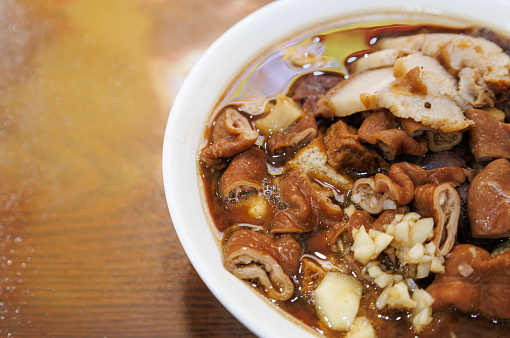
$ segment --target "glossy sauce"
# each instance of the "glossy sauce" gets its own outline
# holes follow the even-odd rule
[[[254,119],[266,110],[268,102],[278,94],[291,94],[295,84],[301,76],[312,72],[317,75],[328,73],[336,73],[342,76],[349,76],[349,64],[373,50],[372,46],[380,36],[407,34],[414,34],[420,32],[478,32],[478,29],[453,22],[446,26],[427,20],[410,22],[402,19],[389,19],[369,22],[361,21],[340,27],[328,28],[323,27],[318,30],[304,34],[291,41],[286,41],[269,51],[250,66],[232,85],[213,113],[213,117],[225,107],[236,106],[239,110],[250,114],[249,118]],[[442,313],[434,313],[433,322],[420,333],[419,337],[460,336],[510,336],[510,323],[504,322],[496,323],[490,319],[468,315],[452,309]],[[372,285],[365,283],[362,301],[358,315],[366,316],[371,322],[380,337],[415,337],[416,333],[407,319],[409,312],[392,310],[375,311],[375,302],[381,291]],[[205,169],[202,174],[209,210],[219,235],[235,224],[252,222],[244,214],[225,208],[219,195],[217,186],[221,171],[209,171]],[[342,337],[346,333],[333,331],[320,322],[310,301],[297,290],[295,296],[287,301],[271,301],[291,315],[321,334]],[[319,229],[312,233],[304,235],[300,238],[304,253],[315,257],[320,260],[326,257],[337,261],[338,265],[352,271],[348,264],[342,261],[343,257],[331,251],[324,238],[323,230]],[[301,48],[317,48],[318,43],[322,49],[322,53],[330,62],[314,70],[312,66],[306,67],[297,67],[289,63],[285,56],[287,52]],[[283,166],[286,161],[294,155],[295,150],[286,154],[275,156],[267,155],[268,163],[274,166]],[[348,193],[339,189],[337,202],[344,207],[348,204]],[[490,30],[484,29],[480,33],[486,36],[496,36]],[[270,222],[258,224],[268,229]],[[277,176],[268,179],[279,180]]]

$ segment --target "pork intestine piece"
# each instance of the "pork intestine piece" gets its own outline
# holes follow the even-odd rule
[[[492,318],[503,319],[510,319],[510,250],[492,257],[486,250],[469,244],[461,244],[455,246],[445,263],[445,273],[437,274],[433,283],[426,290],[435,300],[432,306],[434,311],[443,311],[453,306],[465,312],[484,315]]]
[[[302,250],[298,242],[291,235],[285,235],[279,238],[274,239],[262,233],[243,229],[239,229],[228,240],[224,248],[225,265],[226,269],[238,278],[245,280],[258,280],[266,292],[269,297],[279,300],[287,300],[293,295],[294,289],[294,285],[289,275],[298,273],[300,255]]]
[[[436,247],[436,256],[445,256],[452,248],[456,239],[458,224],[460,213],[460,199],[458,194],[450,183],[444,183],[442,184],[428,184],[417,187],[415,193],[415,197],[413,205],[415,211],[419,213],[422,217],[433,217],[434,221],[434,236],[432,241]]]
[[[364,120],[358,131],[358,135],[365,142],[376,145],[382,150],[384,158],[390,161],[394,160],[398,155],[403,154],[415,156],[419,156],[423,155],[428,151],[426,138],[413,139],[405,131],[401,129],[399,124],[388,110],[378,110],[373,112],[367,117]]]
[[[251,125],[247,118],[235,109],[230,107],[222,112],[217,118],[213,127],[212,140],[212,144],[203,149],[200,155],[200,159],[208,165],[212,167],[221,167],[224,158],[228,158],[241,153],[251,148],[257,139],[258,133],[252,129]]]
[[[221,193],[224,198],[232,194],[236,195],[244,193],[253,189],[260,191],[262,187],[263,180],[266,174],[266,156],[264,151],[257,147],[252,147],[252,148],[234,157],[234,158],[222,175],[220,181],[220,187]]]
[[[434,169],[427,170],[427,183],[436,184],[449,183],[455,186],[459,186],[463,184],[466,180],[470,174],[470,170],[463,169],[459,167],[446,167],[442,168]]]
[[[407,162],[399,162],[391,166],[388,175],[380,174],[367,178],[358,179],[353,186],[351,199],[363,209],[372,214],[379,214],[385,209],[396,209],[397,206],[405,205],[411,202],[414,197],[415,186],[427,183],[427,174],[425,170],[418,166]]]
[[[330,200],[327,196],[314,186],[308,177],[306,171],[302,169],[295,169],[280,183],[280,200],[289,207],[278,211],[273,220],[271,233],[302,233],[311,231],[320,226],[324,228],[331,227],[343,219],[343,212],[341,208]]]
[[[478,162],[487,163],[498,158],[505,158],[510,159],[510,124],[500,123],[487,112],[475,109],[468,109],[466,112],[466,116],[473,120],[476,125],[469,130],[469,137],[470,135],[469,145],[473,154]]]
[[[475,177],[470,186],[468,196],[467,210],[473,236],[477,238],[504,238],[510,236],[510,162],[505,159],[499,159],[490,163]]]
[[[274,154],[280,154],[289,149],[295,148],[300,145],[308,143],[317,136],[318,132],[317,124],[314,116],[310,111],[306,110],[301,118],[294,125],[290,127],[287,133],[279,130],[275,132],[273,136],[268,140],[267,146],[270,152]]]

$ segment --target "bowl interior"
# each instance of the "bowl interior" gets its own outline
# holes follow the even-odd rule
[[[211,46],[192,70],[182,87],[172,107],[166,130],[163,148],[163,170],[165,191],[173,223],[181,243],[194,267],[208,287],[223,305],[250,330],[260,336],[314,336],[312,332],[273,306],[268,301],[252,291],[247,284],[239,280],[224,269],[217,240],[204,201],[198,167],[197,154],[212,111],[228,87],[254,59],[279,42],[316,25],[333,20],[361,20],[370,14],[399,13],[412,19],[423,15],[442,16],[487,26],[506,34],[510,33],[510,2],[505,0],[486,0],[482,2],[431,0],[394,0],[388,3],[372,0],[345,1],[325,0],[316,3],[305,0],[281,0],[272,3],[248,16],[230,29]]]

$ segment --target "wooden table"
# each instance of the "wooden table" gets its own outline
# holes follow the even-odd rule
[[[250,332],[225,310],[204,285],[189,262],[174,231],[164,195],[161,162],[163,137],[170,107],[182,81],[203,51],[225,30],[247,14],[269,2],[265,0],[185,0],[62,0],[16,1],[0,0],[0,335],[5,336],[36,336],[51,335],[74,336],[251,336]]]

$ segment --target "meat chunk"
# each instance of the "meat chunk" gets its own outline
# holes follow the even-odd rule
[[[476,176],[470,186],[468,194],[468,204],[467,209],[473,237],[482,238],[504,238],[510,236],[510,162],[505,159],[498,159],[488,164],[481,173]]]
[[[200,155],[200,159],[207,165],[214,167],[221,167],[224,158],[228,158],[244,152],[252,147],[257,139],[258,133],[251,128],[250,121],[234,108],[226,108],[218,117],[213,128],[212,137],[212,144],[203,149]]]
[[[294,289],[294,285],[289,275],[297,274],[299,265],[299,260],[302,250],[300,245],[294,238],[289,235],[274,239],[262,233],[244,229],[236,230],[228,240],[224,248],[225,268],[238,278],[246,280],[258,280],[265,290],[268,296],[274,299],[281,300],[287,300],[293,295]]]
[[[313,115],[310,111],[306,110],[303,116],[285,133],[279,130],[275,132],[268,142],[268,148],[270,152],[274,154],[276,153],[280,154],[289,150],[297,148],[300,144],[306,144],[318,135],[318,129],[316,121]]]
[[[315,117],[317,114],[317,105],[319,100],[323,96],[332,88],[341,81],[343,80],[343,77],[336,75],[324,74],[320,75],[316,75],[312,73],[305,76],[303,80],[297,86],[291,98],[298,102],[300,102],[303,110],[310,110]]]
[[[487,112],[475,109],[468,109],[466,112],[466,116],[473,120],[476,125],[469,130],[469,137],[470,135],[469,145],[473,154],[478,162],[487,163],[498,158],[505,158],[510,159],[510,124],[500,123]]]
[[[436,152],[437,153],[429,152],[424,156],[418,159],[415,163],[420,166],[427,170],[428,170],[446,167],[456,167],[465,168],[467,165],[467,161],[469,150],[461,147],[457,147],[451,150]]]
[[[326,228],[332,226],[342,220],[343,216],[343,212],[339,205],[335,204],[317,188],[312,183],[303,169],[295,169],[280,183],[280,199],[289,208],[278,211],[273,220],[272,233],[300,233],[312,231],[319,226]]]
[[[432,216],[434,220],[434,236],[432,240],[436,248],[435,256],[444,256],[448,254],[454,245],[456,238],[460,213],[460,199],[458,194],[451,184],[447,183],[441,184],[428,184],[417,187],[415,193],[414,205],[415,211],[424,217],[428,217]]]
[[[426,290],[435,300],[432,306],[434,311],[443,311],[453,306],[465,312],[484,315],[491,318],[500,319],[510,319],[510,251],[492,257],[486,250],[472,245],[464,244],[455,246],[445,264],[445,273],[437,274],[433,283]]]
[[[324,138],[328,159],[328,163],[337,170],[348,169],[356,171],[375,171],[381,168],[388,168],[389,164],[376,151],[369,148],[362,144],[355,128],[348,125],[342,121],[338,121],[328,129]]]
[[[425,154],[428,150],[426,138],[415,139],[407,134],[404,130],[400,129],[400,124],[394,118],[390,112],[386,110],[377,110],[370,114],[363,122],[358,131],[359,137],[364,141],[378,146],[382,151],[384,158],[390,161],[394,160],[398,155],[403,154],[415,156],[420,156]]]

